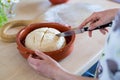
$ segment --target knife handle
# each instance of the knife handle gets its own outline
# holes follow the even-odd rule
[[[111,21],[110,23],[108,23],[104,25],[102,25],[93,29],[94,30],[103,29],[101,28],[111,27],[112,23]],[[88,27],[84,27],[84,31],[91,31],[93,30],[88,30]]]

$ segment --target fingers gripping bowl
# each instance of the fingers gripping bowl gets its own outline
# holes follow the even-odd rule
[[[27,59],[30,54],[34,54],[33,55],[35,54],[35,50],[34,52],[35,48],[34,50],[27,47],[26,46],[26,42],[25,44],[26,38],[31,32],[32,32],[38,29],[47,27],[48,28],[53,28],[61,32],[63,32],[71,29],[69,28],[71,27],[68,27],[64,25],[62,25],[58,23],[34,23],[36,24],[32,24],[21,30],[17,35],[16,41],[17,45],[17,47],[22,56]],[[71,36],[65,37],[65,41],[66,41],[64,46],[55,50],[51,51],[47,51],[46,53],[43,49],[43,52],[51,57],[57,61],[59,61],[65,58],[66,57],[72,52],[75,38],[75,35],[73,35]],[[46,44],[46,46],[49,45],[51,44]]]

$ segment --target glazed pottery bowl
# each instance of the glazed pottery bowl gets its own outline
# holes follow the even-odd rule
[[[19,32],[17,35],[16,41],[17,45],[17,47],[20,53],[23,57],[27,59],[30,54],[34,55],[36,53],[34,51],[29,49],[26,47],[25,46],[25,39],[28,34],[32,31],[36,29],[46,27],[50,28],[54,28],[60,31],[61,32],[67,31],[71,29],[70,27],[57,23],[36,23],[29,25],[24,28],[20,31]],[[75,39],[75,33],[74,35],[65,37],[66,41],[66,45],[62,48],[58,50],[49,52],[42,52],[44,53],[51,57],[57,61],[59,61],[65,58],[66,57],[72,52]]]

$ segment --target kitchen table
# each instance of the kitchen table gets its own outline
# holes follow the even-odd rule
[[[73,74],[81,75],[87,70],[95,63],[98,61],[102,52],[101,51],[104,45],[105,41],[106,35],[102,35],[99,31],[95,31],[93,32],[93,36],[92,38],[88,37],[88,33],[86,31],[85,33],[76,35],[75,43],[74,44],[74,48],[71,54],[63,60],[59,62],[61,66],[67,70],[69,72]],[[17,49],[17,47],[16,43],[8,43],[0,41],[0,80],[50,80],[41,76],[29,66],[27,62],[20,54]],[[45,13],[49,8],[54,7],[47,1],[49,0],[21,0],[21,1],[18,5],[17,3],[16,11],[16,15],[14,18],[10,18],[9,21],[16,20],[26,19],[28,20],[35,19],[39,18],[39,16]],[[120,4],[113,2],[109,0],[72,0],[68,0],[70,1],[66,4],[77,3],[86,3],[94,5],[99,5],[103,7],[104,9],[108,9],[118,7],[120,7]]]

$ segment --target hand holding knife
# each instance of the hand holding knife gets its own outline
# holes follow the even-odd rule
[[[55,35],[60,36],[70,36],[74,34],[77,34],[82,33],[87,31],[91,31],[87,28],[89,27],[85,27],[81,29],[79,28],[67,31],[57,34]],[[92,30],[96,30],[108,27],[111,27],[112,23],[111,21],[110,23],[97,27],[94,29]]]

